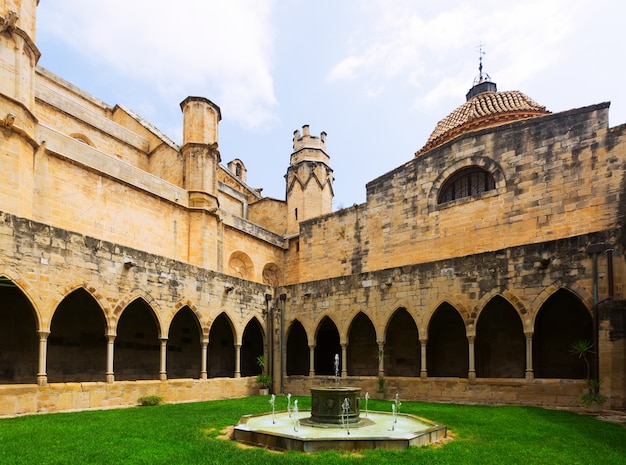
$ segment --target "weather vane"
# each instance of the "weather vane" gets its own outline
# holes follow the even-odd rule
[[[479,54],[479,75],[476,83],[480,83],[484,81],[491,80],[490,76],[486,73],[483,74],[483,66],[482,62],[483,56],[487,54],[486,53],[483,49],[484,45],[481,41],[477,47]]]

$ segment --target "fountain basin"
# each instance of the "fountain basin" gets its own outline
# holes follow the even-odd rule
[[[314,423],[337,425],[348,423],[358,423],[360,416],[360,397],[361,388],[355,387],[314,387],[310,389],[311,395],[311,412],[310,421]],[[349,403],[349,409],[347,414],[343,415],[342,406],[346,398]]]
[[[234,429],[234,439],[244,443],[279,450],[294,450],[304,452],[316,452],[326,450],[338,450],[355,451],[380,448],[402,450],[414,446],[426,445],[444,439],[448,433],[446,427],[412,415],[400,414],[395,416],[396,422],[392,414],[380,412],[368,412],[363,425],[357,428],[326,425],[322,428],[300,423],[310,417],[311,411],[302,411],[297,414],[281,411],[274,414],[244,415]]]

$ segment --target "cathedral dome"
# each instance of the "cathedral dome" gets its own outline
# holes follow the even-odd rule
[[[481,79],[478,84],[474,85],[467,94],[467,101],[439,122],[425,144],[414,156],[418,156],[433,148],[441,145],[458,136],[469,132],[510,122],[544,115],[550,113],[545,107],[540,105],[523,93],[518,91],[510,91],[498,92],[495,83]]]

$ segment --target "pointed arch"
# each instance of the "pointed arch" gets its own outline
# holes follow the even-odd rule
[[[580,298],[568,289],[560,288],[545,301],[539,310],[535,318],[533,339],[533,367],[536,378],[555,378],[582,379],[586,377],[586,367],[581,360],[570,353],[573,344],[580,340],[593,341],[593,326],[591,314]]]
[[[305,328],[296,318],[289,327],[287,333],[286,356],[286,373],[288,376],[295,375],[308,375],[310,370],[310,356],[308,344],[308,337]]]
[[[315,366],[315,373],[319,375],[335,375],[334,362],[335,355],[339,354],[341,360],[341,346],[337,327],[333,320],[328,316],[324,316],[317,327],[315,335],[315,341],[316,341],[314,354]]]
[[[390,317],[387,324],[385,339],[384,354],[385,358],[384,363],[385,374],[392,376],[418,376],[421,368],[421,345],[419,341],[419,335],[418,328],[413,317],[405,307],[398,307]]]
[[[201,361],[202,349],[201,342],[203,334],[199,319],[194,311],[188,306],[183,306],[176,313],[172,319],[168,331],[166,370],[169,379],[186,378],[199,378],[201,371]]]
[[[234,377],[235,367],[235,343],[236,339],[234,325],[226,313],[222,311],[213,321],[210,328],[208,352],[208,377],[212,378],[221,377]]]
[[[429,321],[428,330],[427,355],[427,368],[429,376],[440,377],[467,377],[469,368],[469,350],[465,325],[463,319],[455,307],[446,302],[438,306]]]
[[[35,383],[38,370],[38,339],[37,331],[40,326],[39,317],[30,300],[18,284],[9,278],[1,276],[0,281],[0,384]]]
[[[160,315],[164,313],[159,306],[157,301],[149,294],[141,289],[134,289],[131,293],[127,295],[114,306],[110,316],[111,331],[115,333],[116,329],[119,325],[119,321],[124,311],[133,303],[141,301],[145,303],[152,311],[152,315],[156,320],[158,332],[158,339],[162,338],[166,333],[164,329],[166,327],[161,320]]]
[[[378,363],[377,359],[378,347],[376,340],[376,332],[373,324],[369,317],[363,312],[359,312],[353,319],[348,331],[347,362],[347,367],[348,375],[357,376],[375,376],[378,372]]]
[[[262,373],[262,368],[257,362],[258,357],[264,355],[264,333],[261,325],[256,317],[252,317],[246,325],[242,336],[241,359],[241,376],[254,376]]]
[[[115,379],[117,380],[159,379],[160,363],[160,337],[161,331],[158,317],[152,307],[142,298],[137,298],[124,308],[117,322],[114,358]]]
[[[501,295],[495,295],[485,306],[479,314],[476,326],[475,355],[476,373],[477,377],[492,378],[523,378],[526,366],[525,354],[526,342],[523,325],[519,315],[513,305]]]
[[[51,320],[51,330],[48,338],[47,357],[47,368],[48,382],[69,382],[106,381],[107,324],[103,310],[98,303],[86,289],[80,287],[64,298],[55,311]]]

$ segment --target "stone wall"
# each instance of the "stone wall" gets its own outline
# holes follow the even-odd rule
[[[109,383],[99,382],[69,383],[56,383],[45,386],[29,385],[0,385],[0,417],[27,414],[128,407],[138,405],[138,399],[143,396],[154,395],[162,396],[165,403],[189,402],[241,397],[258,394],[255,378],[216,378],[208,380],[197,380],[185,379],[166,381],[133,381]]]
[[[608,104],[600,105],[517,122],[468,134],[430,151],[367,184],[367,203],[302,223],[298,258],[301,282],[469,255],[519,245],[536,243],[609,229],[616,226],[618,206],[621,198],[626,148],[626,126],[608,129]],[[467,166],[478,166],[494,175],[496,188],[479,195],[439,204],[437,198],[442,185],[453,173]]]

